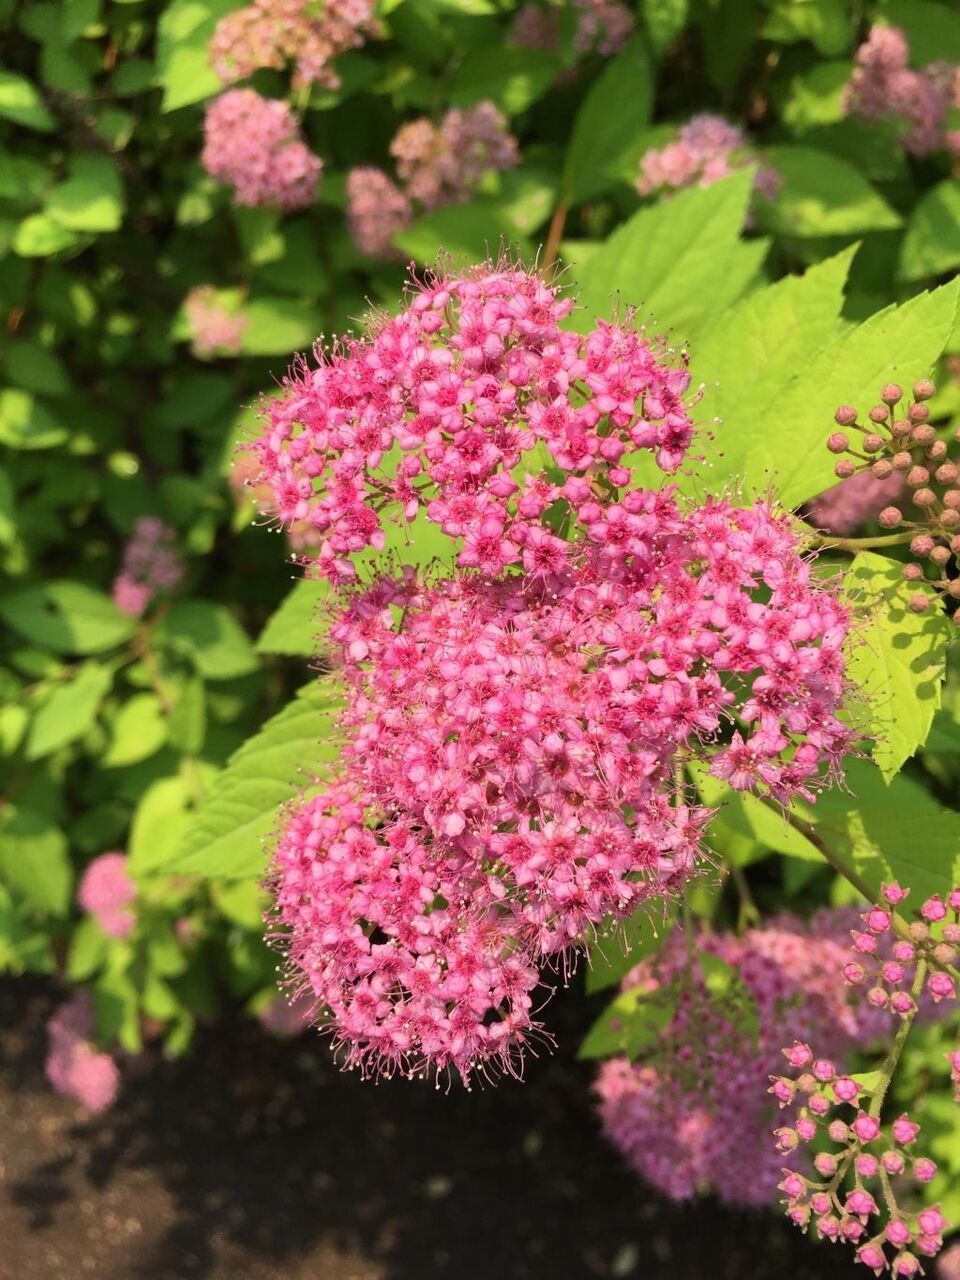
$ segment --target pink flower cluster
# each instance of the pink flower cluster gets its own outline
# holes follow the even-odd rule
[[[317,83],[327,89],[339,88],[340,79],[333,65],[336,57],[344,51],[362,46],[367,38],[380,34],[375,15],[375,0],[254,0],[251,4],[228,14],[218,22],[209,46],[210,59],[216,73],[225,84],[249,77],[260,68],[282,70],[289,61],[294,64],[293,84],[296,89]]]
[[[140,617],[159,593],[174,591],[179,585],[183,576],[183,566],[175,546],[175,531],[157,517],[140,517],[135,522],[131,536],[125,548],[121,567],[112,587],[113,600],[119,610],[133,617]]]
[[[741,129],[714,115],[702,114],[692,118],[680,128],[677,140],[659,148],[651,148],[642,157],[636,187],[639,194],[648,195],[664,190],[674,190],[695,185],[707,187],[737,169],[755,162],[756,156],[750,151],[746,137]],[[780,173],[768,166],[761,166],[757,171],[754,182],[755,191],[769,201],[775,199],[782,183]]]
[[[91,1040],[93,1032],[93,1016],[89,995],[79,992],[68,1003],[61,1006],[48,1022],[48,1053],[46,1061],[46,1074],[54,1089],[60,1094],[75,1098],[90,1112],[96,1114],[108,1108],[114,1102],[119,1086],[119,1073],[112,1056],[98,1050]]]
[[[263,98],[251,88],[229,90],[215,99],[207,109],[204,126],[204,146],[201,159],[205,170],[217,180],[234,187],[236,203],[247,206],[274,205],[285,211],[301,208],[313,202],[323,163],[299,137],[298,125],[288,105],[280,100]]]
[[[79,885],[77,899],[82,909],[95,917],[106,933],[121,940],[131,935],[135,926],[136,918],[131,906],[136,897],[137,889],[127,871],[127,859],[124,853],[114,852],[100,855],[87,866]]]
[[[817,529],[837,537],[850,536],[868,522],[877,518],[882,510],[899,501],[903,495],[905,486],[902,474],[894,472],[881,479],[868,471],[860,471],[830,487],[812,500],[806,510],[806,517]]]
[[[308,519],[325,538],[317,569],[335,581],[355,577],[354,554],[384,545],[383,513],[391,508],[406,523],[421,507],[454,543],[462,541],[458,562],[492,576],[521,561],[533,572],[560,563],[566,544],[541,526],[544,512],[560,504],[595,541],[627,552],[641,528],[637,493],[619,502],[606,500],[632,479],[624,456],[637,449],[653,450],[663,470],[676,470],[692,437],[692,423],[682,398],[690,383],[686,367],[668,364],[665,352],[632,330],[602,323],[584,338],[560,327],[574,305],[537,277],[509,267],[484,268],[460,278],[428,280],[396,318],[382,318],[368,338],[350,341],[312,369],[296,370],[270,408],[267,429],[250,445],[273,492],[273,510],[285,526]],[[545,447],[566,479],[554,484],[538,472]],[[532,468],[539,474],[513,479],[516,468]]]
[[[949,109],[960,105],[960,67],[948,62],[934,62],[917,71],[909,68],[910,51],[907,38],[900,27],[873,25],[866,41],[857,51],[855,69],[847,89],[846,102],[847,111],[868,120],[891,118],[904,122],[900,140],[907,153],[921,157],[946,148],[955,159],[960,159],[960,131],[946,128]]]
[[[273,497],[272,488],[261,479],[261,468],[256,459],[247,451],[236,453],[228,478],[228,482],[240,506],[250,506],[256,513],[270,508]],[[296,520],[283,529],[289,549],[297,556],[306,557],[319,551],[323,541],[322,536],[309,520]]]
[[[620,50],[632,34],[635,23],[634,16],[623,0],[572,0],[571,9],[577,18],[572,39],[573,50],[582,55],[595,51],[605,57],[612,56]],[[511,30],[511,42],[518,46],[555,52],[559,51],[561,11],[555,4],[545,8],[536,2],[523,5],[517,15]]]
[[[800,1073],[799,1077],[774,1077],[771,1091],[784,1106],[802,1104],[793,1123],[776,1130],[778,1151],[789,1154],[818,1137],[820,1146],[812,1160],[816,1176],[810,1177],[786,1168],[780,1185],[789,1219],[806,1231],[812,1222],[820,1239],[850,1243],[857,1249],[857,1260],[879,1275],[888,1269],[897,1277],[914,1277],[923,1271],[918,1256],[933,1257],[941,1250],[946,1223],[938,1205],[916,1211],[905,1208],[904,1191],[911,1183],[926,1184],[937,1175],[935,1162],[912,1151],[921,1128],[904,1113],[886,1127],[878,1116],[884,1093],[875,1092],[840,1071],[829,1057],[816,1057],[808,1044],[797,1040],[783,1052],[790,1066]]]
[[[518,164],[517,142],[507,130],[505,118],[491,102],[483,101],[468,109],[450,109],[438,126],[424,116],[401,126],[390,145],[400,186],[381,170],[367,166],[348,173],[348,222],[359,250],[372,256],[386,259],[395,256],[391,238],[409,222],[416,207],[429,210],[470,199],[487,173],[505,171]]]
[[[233,355],[241,351],[248,320],[242,312],[230,312],[217,302],[216,291],[211,285],[202,285],[191,290],[184,299],[183,306],[191,333],[193,353],[202,358],[210,358],[217,355]]]
[[[845,951],[837,936],[852,917],[847,911],[826,910],[806,924],[791,916],[779,917],[743,934],[708,934],[697,938],[698,952],[718,957],[733,969],[755,1014],[755,1026],[744,1021],[742,1012],[716,996],[708,996],[695,961],[690,969],[683,935],[674,933],[654,959],[642,963],[625,978],[621,989],[643,988],[647,1004],[664,995],[671,1003],[671,1017],[652,1050],[636,1062],[620,1055],[603,1063],[596,1084],[604,1132],[637,1172],[664,1194],[680,1201],[708,1189],[729,1205],[767,1205],[775,1198],[783,1158],[772,1150],[769,1135],[776,1109],[765,1091],[770,1073],[778,1067],[784,1035],[799,1028],[836,1052],[871,1039],[881,1027],[877,1014],[853,1005],[835,979]]]

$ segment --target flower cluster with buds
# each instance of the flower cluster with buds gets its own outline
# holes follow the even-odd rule
[[[921,1127],[903,1114],[886,1126],[879,1117],[887,1078],[875,1089],[843,1073],[829,1057],[815,1057],[808,1043],[796,1041],[783,1052],[790,1066],[800,1073],[797,1077],[773,1077],[771,1091],[781,1104],[798,1107],[796,1119],[776,1131],[778,1151],[789,1155],[819,1137],[818,1149],[813,1157],[814,1177],[787,1168],[780,1184],[788,1217],[805,1231],[812,1223],[820,1239],[849,1242],[857,1249],[857,1259],[878,1275],[889,1269],[895,1277],[913,1277],[922,1271],[918,1255],[932,1258],[941,1249],[946,1222],[937,1206],[915,1210],[905,1207],[904,1188],[932,1181],[938,1170],[933,1161],[912,1151]]]
[[[947,128],[948,114],[952,107],[960,106],[960,67],[944,61],[934,62],[918,70],[909,69],[910,51],[906,34],[898,27],[873,25],[866,41],[857,51],[855,68],[846,92],[846,110],[867,120],[893,118],[905,124],[899,140],[907,153],[921,157],[946,148],[955,160],[960,160],[960,130]]]
[[[960,465],[951,457],[949,444],[929,421],[930,413],[926,403],[935,393],[934,383],[923,379],[913,385],[911,402],[900,409],[905,397],[902,387],[892,382],[882,387],[879,404],[869,410],[867,423],[860,423],[857,409],[845,404],[836,409],[835,422],[840,429],[829,436],[826,447],[840,458],[834,472],[842,480],[867,474],[884,483],[899,475],[911,501],[913,519],[905,519],[903,504],[885,506],[877,515],[878,524],[891,531],[902,527],[917,530],[908,545],[913,556],[931,566],[935,576],[928,578],[922,565],[910,561],[903,568],[904,577],[910,582],[923,582],[954,599],[960,599],[960,581],[948,577],[946,570],[953,557],[960,551]],[[919,592],[911,597],[910,608],[923,613],[931,604],[930,592]],[[850,431],[859,433],[852,444]],[[960,429],[956,431],[953,438],[960,441]]]
[[[853,915],[845,909],[820,911],[808,924],[786,914],[742,934],[706,934],[696,939],[697,953],[715,956],[731,967],[754,1009],[753,1024],[724,1000],[707,993],[695,959],[690,969],[685,937],[673,933],[655,958],[642,962],[621,984],[624,991],[642,987],[646,1003],[673,987],[672,1017],[650,1049],[633,1062],[623,1055],[603,1063],[595,1086],[605,1133],[640,1175],[671,1199],[685,1199],[708,1189],[729,1205],[768,1205],[774,1199],[782,1171],[782,1156],[773,1149],[769,1137],[776,1109],[764,1086],[778,1065],[784,1038],[799,1029],[837,1054],[873,1038],[882,1023],[875,1011],[853,1004],[835,978],[845,950],[838,937]]]
[[[128,938],[135,928],[136,918],[131,906],[138,891],[127,871],[127,859],[124,853],[112,852],[100,855],[87,866],[79,885],[77,899],[80,907],[94,917],[109,936],[120,939]]]
[[[368,37],[379,35],[374,0],[292,0],[254,0],[251,4],[227,14],[218,22],[209,46],[210,59],[215,72],[225,84],[247,78],[263,67],[282,71],[289,61],[294,64],[293,81],[294,89],[317,84],[332,91],[339,87],[340,79],[333,64],[343,51],[361,47]]]
[[[219,355],[233,355],[240,352],[248,322],[247,317],[241,312],[230,312],[218,302],[216,290],[210,285],[202,285],[191,290],[184,299],[183,307],[191,334],[192,350],[199,358],[206,359]]]
[[[575,52],[582,55],[595,51],[603,57],[609,57],[617,53],[631,36],[636,22],[624,0],[573,0],[570,7],[576,18],[571,44]],[[517,46],[557,52],[560,46],[560,10],[554,4],[546,8],[536,3],[526,3],[517,14],[511,30],[510,41]]]
[[[856,472],[819,494],[806,505],[805,516],[815,528],[835,537],[849,537],[866,523],[877,518],[881,512],[902,499],[906,487],[903,474],[895,470],[884,478],[874,475],[870,468]]]
[[[402,125],[389,146],[395,162],[399,185],[380,169],[368,166],[349,171],[347,183],[348,223],[358,248],[371,256],[387,259],[398,256],[392,247],[393,236],[409,223],[416,208],[428,210],[465,201],[475,193],[486,173],[506,171],[517,164],[519,157],[516,141],[506,128],[506,119],[492,102],[483,101],[470,108],[449,110],[438,125],[424,116]]]
[[[639,194],[648,195],[664,190],[674,190],[695,185],[707,187],[737,169],[756,162],[743,131],[720,117],[709,114],[701,114],[692,118],[680,128],[677,139],[661,148],[651,148],[641,158],[636,188]],[[754,190],[768,200],[775,200],[782,183],[780,173],[768,166],[760,166],[754,178]]]
[[[297,122],[289,106],[280,100],[263,98],[251,88],[231,90],[217,97],[208,107],[204,123],[204,144],[201,160],[206,171],[217,180],[234,187],[236,203],[247,206],[274,205],[287,212],[304,207],[313,201],[323,164],[300,137]]]
[[[80,992],[57,1010],[47,1025],[48,1049],[45,1067],[47,1077],[57,1093],[77,1099],[90,1113],[97,1114],[112,1105],[118,1091],[120,1079],[116,1063],[110,1054],[99,1051],[92,1042],[93,1028],[92,1004],[86,992]]]
[[[183,579],[183,566],[175,545],[176,536],[174,530],[163,521],[155,517],[140,517],[135,522],[131,536],[125,548],[120,570],[113,583],[112,594],[114,602],[121,611],[133,617],[140,617],[157,595],[175,590]]]

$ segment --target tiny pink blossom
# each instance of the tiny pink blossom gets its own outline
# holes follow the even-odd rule
[[[81,879],[77,894],[79,905],[97,920],[106,933],[118,939],[128,938],[135,928],[136,918],[131,906],[136,897],[137,890],[127,871],[127,856],[122,853],[105,853],[94,859],[87,867]]]

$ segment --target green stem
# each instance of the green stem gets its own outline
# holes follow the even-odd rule
[[[880,1083],[871,1100],[869,1114],[875,1118],[879,1117],[883,1103],[908,1035],[914,1021],[927,969],[926,962],[922,957],[918,962],[914,981],[911,992],[915,1007],[913,1012],[903,1018],[887,1056],[880,1070]]]
[[[863,538],[838,538],[826,536],[814,535],[812,541],[818,548],[826,550],[837,549],[851,551],[867,550],[879,547],[899,545],[909,542],[915,536],[913,531],[905,531],[900,533]]]

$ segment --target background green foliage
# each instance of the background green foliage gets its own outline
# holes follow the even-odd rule
[[[397,237],[398,248],[424,267],[444,252],[463,262],[509,246],[531,260],[553,229],[565,278],[584,303],[575,324],[634,305],[638,321],[688,347],[706,436],[679,484],[687,491],[774,492],[794,507],[831,484],[833,460],[822,445],[838,402],[870,407],[882,382],[937,374],[936,426],[951,430],[960,412],[960,388],[941,357],[960,351],[955,272],[960,263],[960,187],[944,156],[916,162],[903,154],[892,126],[845,117],[842,98],[856,47],[877,16],[904,26],[918,61],[960,57],[960,13],[936,0],[638,0],[636,36],[611,60],[517,48],[504,42],[513,0],[384,0],[384,38],[339,59],[340,90],[313,89],[303,106],[303,131],[327,167],[315,207],[293,216],[237,207],[199,166],[203,103],[219,90],[205,47],[229,0],[0,0],[0,787],[0,967],[56,973],[94,990],[100,1038],[136,1049],[147,1029],[181,1052],[198,1015],[212,1016],[224,997],[262,1003],[275,962],[261,941],[263,850],[277,807],[336,757],[334,682],[310,672],[321,589],[292,581],[281,538],[255,524],[224,483],[234,446],[296,349],[354,326],[369,304],[396,307],[404,270],[362,258],[345,227],[345,174],[355,164],[385,165],[388,142],[402,121],[490,98],[506,113],[524,158],[517,170],[491,178],[472,203],[426,214]],[[922,895],[960,879],[960,679],[943,680],[953,626],[940,611],[919,618],[905,610],[897,560],[867,553],[828,562],[870,616],[868,642],[854,660],[875,749],[794,828],[751,796],[733,796],[708,776],[693,779],[718,813],[712,835],[720,855],[754,871],[763,908],[843,896],[815,841],[827,841],[873,885],[892,873]],[[653,202],[633,190],[639,155],[700,109],[750,124],[753,140],[785,179],[777,202],[751,201],[752,171]],[[138,622],[118,612],[108,594],[126,539],[140,514],[159,515],[174,527],[188,564],[185,587]],[[124,848],[140,891],[138,931],[128,942],[112,941],[74,909],[75,880],[93,855]],[[243,305],[250,319],[240,357],[203,362],[190,355],[181,303],[189,289],[207,282]],[[588,980],[594,989],[618,981],[632,957],[658,941],[640,920],[628,929],[629,948],[607,947]],[[420,527],[395,550],[415,563],[434,556]],[[728,910],[723,894],[704,892],[695,903],[704,916]],[[258,89],[282,96],[286,79],[259,72]]]

